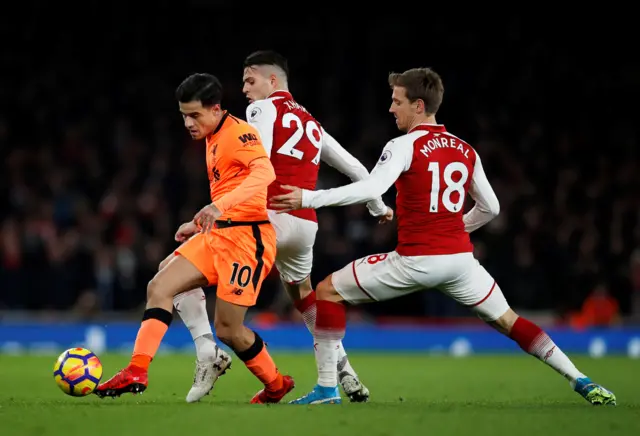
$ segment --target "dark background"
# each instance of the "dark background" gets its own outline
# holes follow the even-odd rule
[[[291,92],[326,128],[371,171],[385,142],[399,134],[388,111],[390,99],[387,74],[429,65],[442,75],[446,94],[437,120],[476,148],[501,203],[501,216],[472,235],[477,257],[496,278],[514,309],[551,314],[556,320],[568,322],[588,298],[606,302],[627,318],[640,312],[640,176],[637,129],[640,76],[631,27],[619,21],[535,18],[524,12],[517,16],[434,15],[427,9],[392,11],[366,17],[361,9],[339,15],[313,4],[294,16],[284,7],[259,14],[255,6],[203,6],[205,2],[159,3],[139,11],[113,5],[109,11],[89,9],[65,11],[34,4],[23,16],[0,16],[1,63],[0,110],[0,206],[0,305],[6,315],[27,309],[65,318],[73,313],[89,318],[114,311],[139,316],[146,294],[146,286],[161,260],[177,246],[172,237],[177,227],[209,201],[203,143],[189,140],[172,93],[182,79],[193,72],[213,72],[225,87],[224,107],[243,119],[246,102],[241,92],[242,60],[256,49],[275,49],[289,58]],[[312,280],[314,284],[356,257],[395,249],[395,226],[377,226],[363,205],[321,209]],[[357,312],[369,316],[450,317],[470,314],[433,291],[381,304],[360,307]],[[261,294],[259,310],[286,318],[291,314],[274,271]],[[324,164],[318,189],[344,184],[349,180]],[[393,187],[383,198],[392,206],[396,192]]]

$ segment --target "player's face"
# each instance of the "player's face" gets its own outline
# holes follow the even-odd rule
[[[395,116],[398,129],[402,131],[408,131],[416,115],[416,104],[410,102],[406,95],[406,89],[403,87],[393,86],[392,101],[389,111],[391,113]]]
[[[273,91],[274,88],[273,83],[273,79],[262,74],[258,68],[250,67],[244,68],[243,79],[243,92],[251,104],[255,101],[266,99]]]
[[[217,104],[210,107],[203,107],[200,101],[194,101],[186,103],[179,103],[185,126],[193,139],[199,140],[204,138],[216,128],[220,120],[222,113],[221,106]]]

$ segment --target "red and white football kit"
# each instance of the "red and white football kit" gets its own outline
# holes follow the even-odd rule
[[[390,299],[428,288],[435,288],[449,295],[460,303],[471,308],[486,321],[495,320],[505,313],[509,307],[500,289],[491,276],[474,257],[469,234],[491,220],[499,211],[498,200],[483,170],[480,157],[470,145],[446,131],[443,125],[421,124],[409,132],[387,143],[376,166],[366,180],[329,190],[303,191],[302,206],[314,208],[360,203],[378,197],[395,184],[397,190],[396,209],[398,224],[398,244],[395,251],[371,255],[354,261],[332,275],[332,283],[343,298],[353,304]],[[463,207],[467,192],[476,201],[475,206],[463,216]]]
[[[268,188],[268,198],[284,193],[281,185],[289,185],[311,190],[316,188],[320,161],[325,162],[347,176],[353,181],[361,180],[369,176],[367,169],[335,140],[305,108],[296,102],[288,91],[275,91],[268,98],[254,102],[247,107],[246,120],[259,131],[262,142],[272,162],[276,175],[276,179]],[[315,209],[301,209],[282,214],[269,211],[269,218],[276,230],[277,246],[276,266],[283,280],[289,283],[298,283],[310,276],[313,257],[313,247],[318,226]],[[385,214],[387,209],[379,196],[366,204],[372,216],[379,216]]]

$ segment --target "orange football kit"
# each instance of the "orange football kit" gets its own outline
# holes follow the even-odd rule
[[[274,264],[276,252],[276,236],[267,214],[267,187],[275,178],[273,167],[256,130],[244,121],[238,119],[225,112],[216,129],[206,139],[206,153],[211,199],[221,214],[210,232],[196,234],[175,251],[194,265],[205,277],[210,285],[217,285],[217,298],[236,305],[247,307],[255,305],[262,283]],[[98,396],[118,396],[124,392],[141,392],[146,389],[148,381],[148,369],[172,320],[172,313],[162,308],[154,307],[145,310],[142,323],[137,336],[130,364],[96,389]],[[279,402],[294,386],[293,379],[280,373],[260,336],[255,332],[254,343],[245,350],[233,350],[246,366],[265,386],[252,398],[251,403]]]
[[[234,304],[244,306],[255,305],[262,283],[274,264],[276,252],[276,234],[267,217],[267,189],[264,182],[273,172],[270,161],[255,129],[246,123],[226,113],[215,131],[207,137],[207,162],[211,199],[222,215],[216,222],[215,228],[209,233],[194,235],[174,252],[188,259],[207,279],[210,285],[217,285],[217,297]]]

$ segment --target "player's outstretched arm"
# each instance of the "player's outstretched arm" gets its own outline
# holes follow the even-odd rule
[[[303,208],[318,208],[328,206],[342,206],[367,202],[380,196],[388,190],[401,174],[409,168],[411,161],[413,148],[411,143],[400,141],[396,143],[390,141],[385,147],[381,156],[376,166],[368,177],[355,183],[332,189],[315,191],[303,190],[293,187],[287,187],[291,192],[270,198],[270,207],[280,213]]]
[[[474,206],[468,213],[463,216],[463,220],[465,227],[465,231],[470,233],[478,229],[490,221],[498,215],[500,211],[500,207],[498,199],[485,174],[479,155],[476,152],[476,159],[469,194],[475,202]]]
[[[339,142],[323,129],[323,143],[321,151],[321,160],[348,177],[354,182],[362,180],[368,177],[369,173],[364,165],[344,148]],[[379,197],[366,203],[371,215],[375,217],[381,216],[385,214],[387,210],[387,206],[383,202],[381,197]]]

